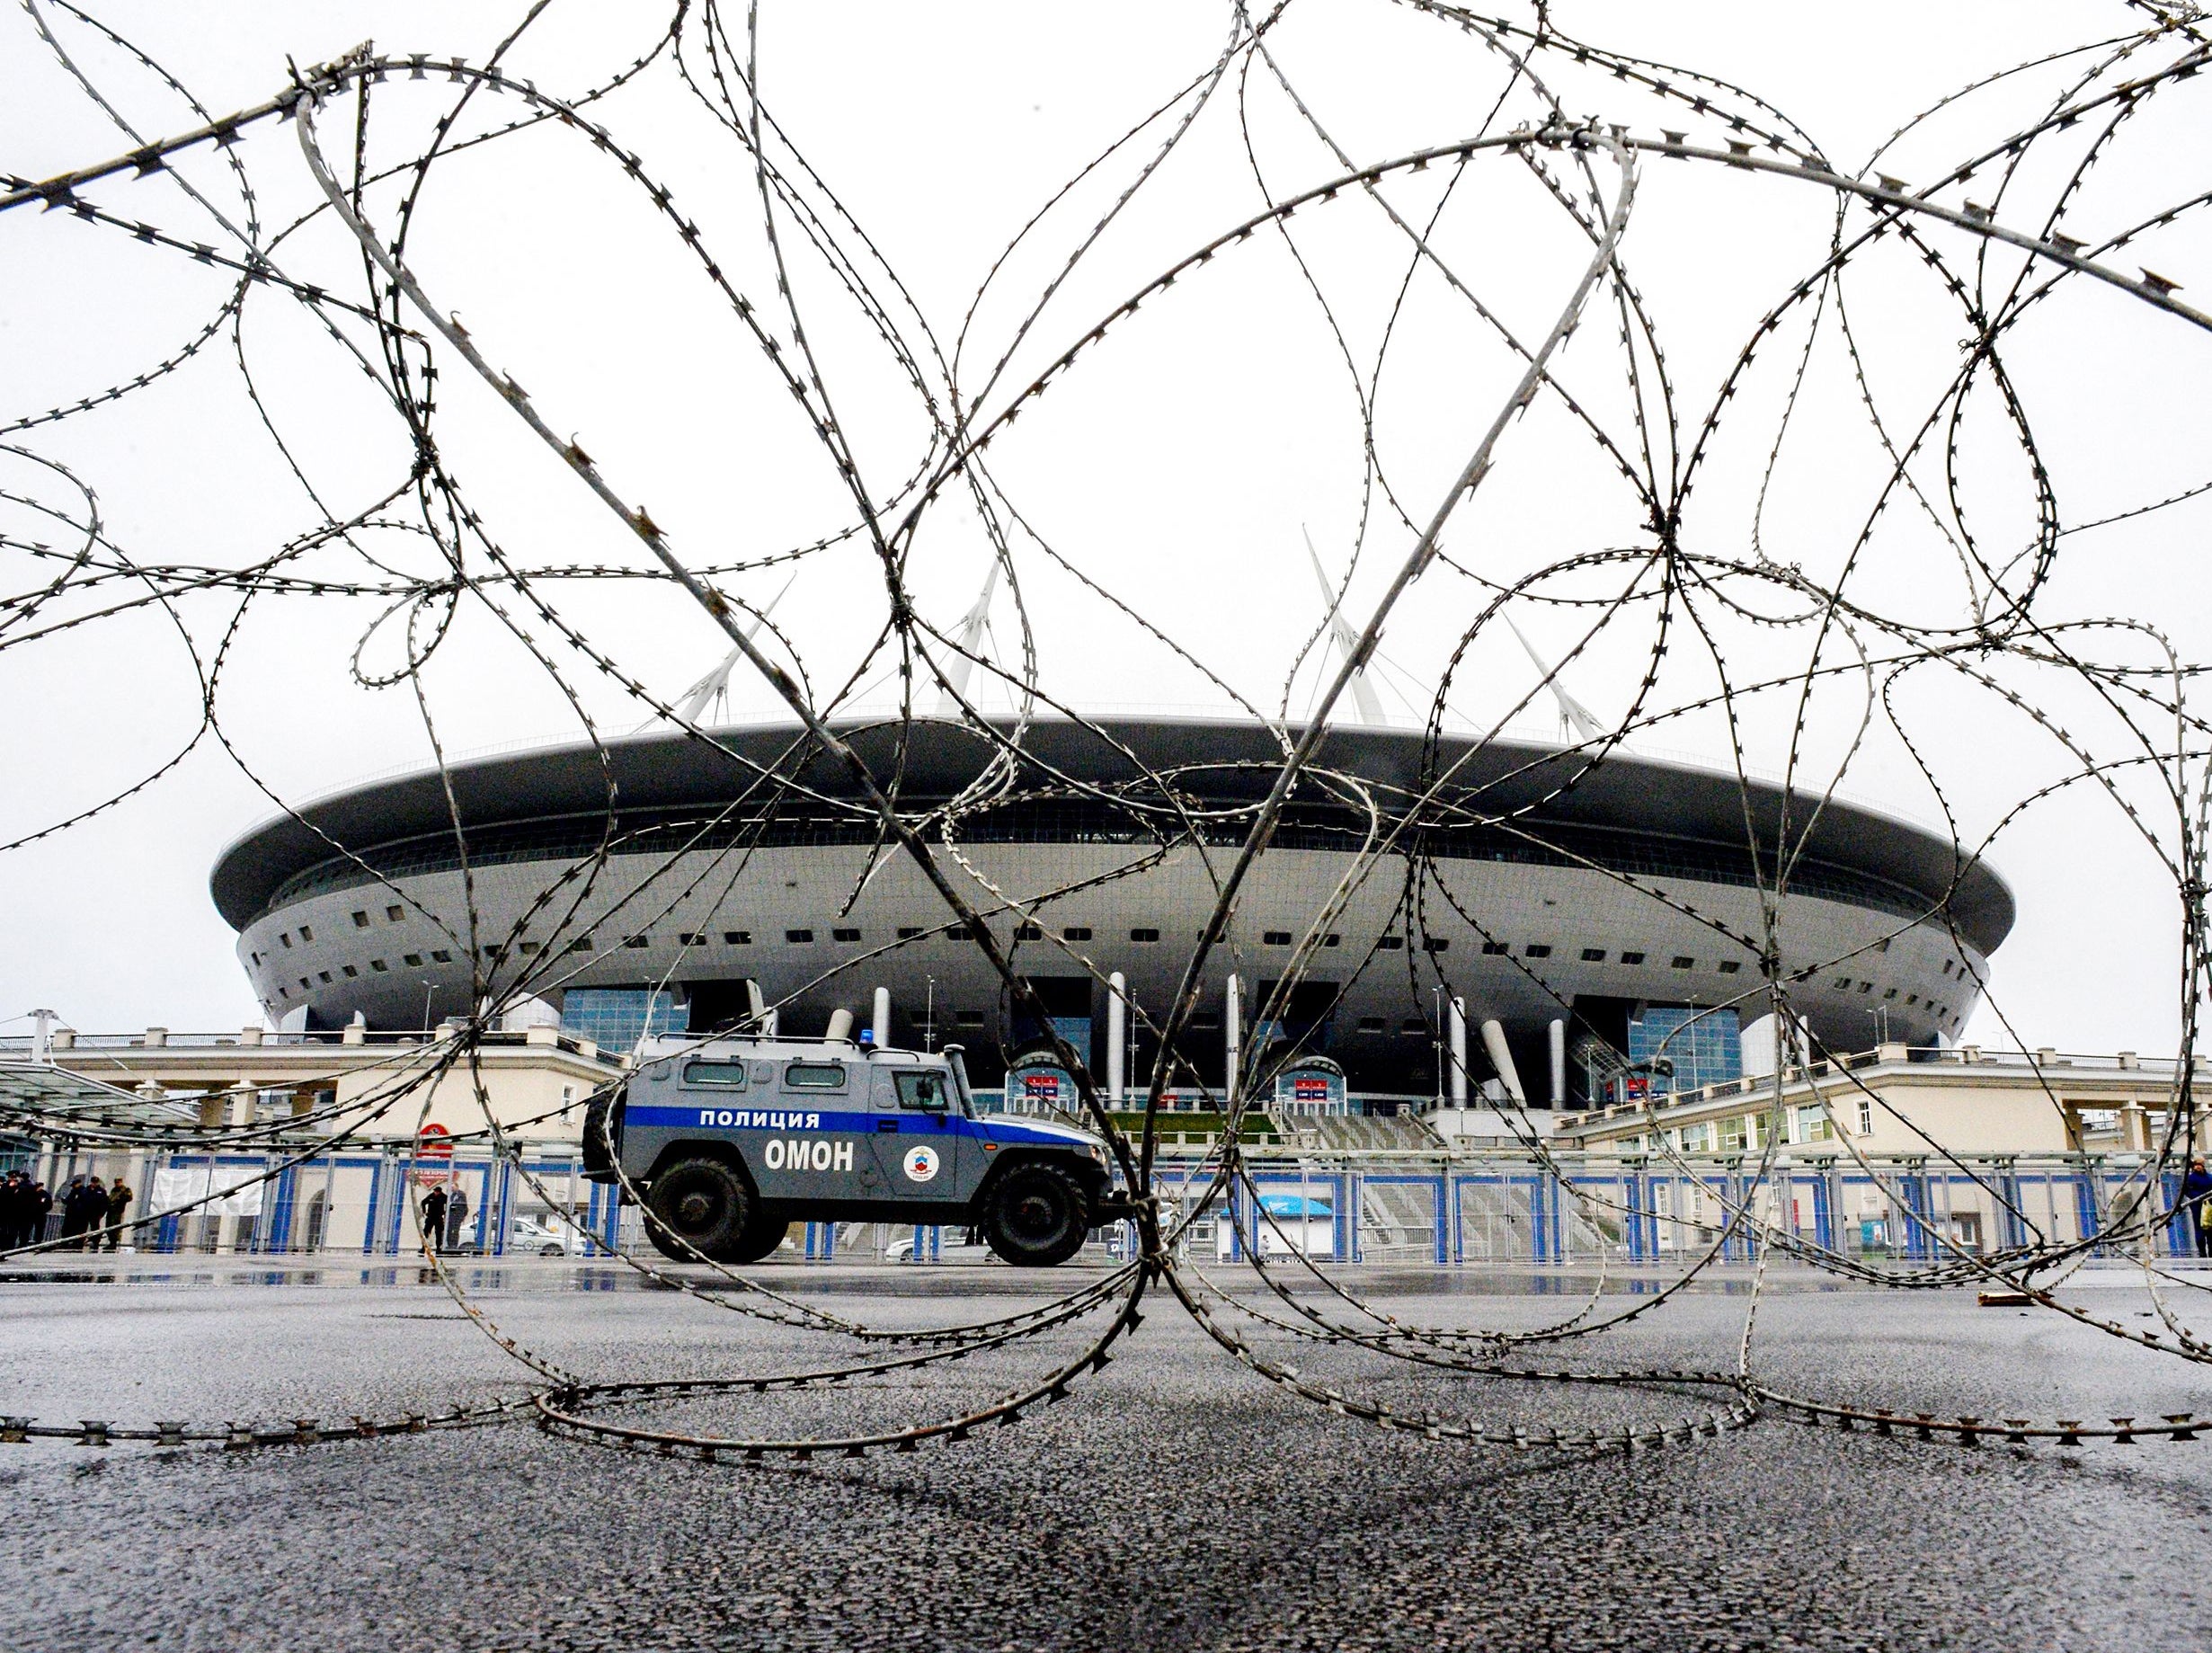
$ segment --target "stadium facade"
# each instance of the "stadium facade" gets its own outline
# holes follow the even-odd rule
[[[1256,1040],[1329,1055],[1362,1094],[1434,1094],[1447,994],[1463,998],[1470,1022],[1497,1021],[1533,1101],[1554,1084],[1572,1101],[1735,1078],[1740,1027],[1765,1013],[1759,946],[1780,845],[1791,852],[1773,943],[1798,1014],[1832,1047],[1936,1044],[1957,1034],[2015,911],[2004,882],[1941,837],[1888,814],[1677,762],[1618,751],[1594,767],[1569,749],[1381,726],[1333,726],[1242,895],[1182,1053],[1209,1079],[1222,1071],[1228,975],[1238,974],[1247,1017],[1265,1004],[1308,932],[1319,935],[1305,978]],[[558,1009],[568,1029],[620,1047],[644,1027],[706,1031],[745,1015],[754,989],[801,1034],[889,989],[896,1040],[963,1044],[982,1084],[1038,1039],[915,864],[886,847],[854,779],[787,724],[642,735],[502,753],[350,787],[254,829],[221,855],[210,884],[259,998],[280,1024],[413,1028],[463,1010],[481,986],[525,989]],[[1101,1070],[1110,973],[1145,1011],[1163,1014],[1226,866],[1280,765],[1276,732],[1252,723],[1130,716],[1030,724],[1014,764],[976,730],[951,722],[842,725],[841,732],[910,813],[982,791],[925,831],[982,879],[954,867],[1063,1033]],[[1130,1082],[1149,1078],[1159,1053],[1133,1031]],[[1653,1082],[1655,1053],[1676,1072]]]

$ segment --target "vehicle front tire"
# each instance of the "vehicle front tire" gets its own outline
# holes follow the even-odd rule
[[[774,1253],[783,1243],[788,1234],[790,1224],[788,1221],[777,1221],[763,1215],[757,1217],[739,1243],[728,1257],[718,1257],[716,1260],[742,1265],[760,1261]]]
[[[1010,1169],[994,1186],[982,1224],[983,1237],[992,1251],[1013,1266],[1049,1267],[1064,1261],[1079,1250],[1088,1232],[1087,1204],[1081,1186],[1067,1172],[1048,1164],[1027,1164]]]
[[[674,1261],[732,1260],[753,1222],[755,1201],[742,1178],[733,1168],[719,1160],[695,1157],[668,1166],[654,1179],[646,1197],[645,1231],[654,1248]]]

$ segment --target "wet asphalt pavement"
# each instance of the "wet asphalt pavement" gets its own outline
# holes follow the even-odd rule
[[[243,1452],[38,1444],[0,1446],[0,1647],[10,1649],[2177,1649],[2212,1646],[2212,1444],[1968,1448],[1763,1421],[1737,1435],[1596,1461],[1412,1440],[1316,1410],[1274,1390],[1217,1351],[1163,1293],[1115,1360],[1063,1404],[948,1449],[770,1468],[674,1461],[548,1436],[525,1422],[373,1441]],[[53,1419],[279,1421],[401,1414],[517,1392],[524,1373],[413,1271],[70,1275],[0,1277],[0,1411]],[[2053,1320],[1942,1296],[1781,1284],[1761,1300],[1754,1363],[1781,1387],[1906,1410],[2048,1417],[2212,1411],[2212,1374]],[[592,1266],[536,1262],[471,1276],[502,1329],[589,1375],[642,1378],[801,1369],[837,1362],[850,1342],[766,1327]],[[1075,1329],[1007,1351],[831,1391],[653,1403],[625,1417],[724,1433],[787,1434],[939,1417],[990,1399],[1083,1346]],[[1620,1428],[1708,1410],[1710,1394],[1495,1382],[1422,1373],[1367,1355],[1308,1350],[1287,1357],[1350,1390],[1464,1417]],[[997,1268],[879,1269],[781,1265],[763,1276],[872,1324],[914,1326],[982,1318],[1039,1299],[1033,1279]],[[1731,1365],[1748,1300],[1740,1290],[1697,1290],[1630,1326],[1564,1346],[1584,1369]],[[1508,1279],[1358,1274],[1396,1315],[1436,1324],[1532,1327],[1576,1311],[1574,1298]],[[2085,1283],[2077,1299],[2125,1320],[2148,1309],[2138,1288]]]

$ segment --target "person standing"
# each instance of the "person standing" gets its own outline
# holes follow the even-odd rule
[[[0,1190],[0,1250],[12,1250],[24,1243],[28,1227],[31,1198],[29,1180],[21,1170],[11,1170]]]
[[[107,1193],[105,1249],[112,1253],[119,1249],[129,1207],[135,1197],[133,1192],[119,1175],[111,1183]]]
[[[445,1250],[457,1252],[460,1248],[470,1205],[465,1190],[457,1180],[452,1189],[446,1216]]]
[[[442,1237],[448,1204],[448,1196],[442,1186],[433,1186],[421,1204],[421,1231],[425,1244],[432,1250],[440,1249]]]
[[[41,1182],[34,1182],[26,1206],[29,1226],[23,1240],[24,1245],[34,1245],[44,1241],[49,1219],[54,1205],[54,1198],[50,1190]]]
[[[2196,1255],[2200,1258],[2212,1257],[2212,1223],[2207,1221],[2212,1214],[2207,1206],[2212,1204],[2212,1172],[2208,1172],[2205,1160],[2201,1156],[2192,1159],[2181,1184],[2180,1200],[2188,1214],[2190,1229],[2193,1235]]]
[[[76,1249],[81,1242],[85,1216],[84,1178],[80,1175],[72,1177],[61,1197],[61,1221],[59,1237],[66,1244],[65,1249]]]
[[[96,1251],[102,1243],[101,1231],[104,1227],[107,1200],[106,1190],[97,1174],[87,1178],[82,1195],[83,1213],[79,1249]]]

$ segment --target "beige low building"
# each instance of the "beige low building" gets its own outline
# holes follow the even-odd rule
[[[2169,1126],[2177,1092],[2176,1063],[2125,1052],[2111,1055],[1989,1051],[1972,1045],[1936,1050],[1888,1045],[1788,1071],[1778,1089],[1772,1074],[1561,1117],[1553,1139],[1560,1148],[1650,1152],[1662,1145],[1689,1154],[1754,1152],[1764,1147],[1779,1104],[1786,1143],[1813,1148],[1847,1135],[1858,1151],[1878,1159],[1944,1152],[1970,1157],[2135,1152],[2155,1150]],[[2199,1141],[2208,1123],[2205,1104],[2198,1102]]]
[[[335,1249],[401,1256],[419,1249],[419,1203],[434,1187],[466,1199],[467,1214],[452,1230],[450,1243],[483,1253],[588,1251],[575,1223],[612,1237],[617,1213],[608,1190],[582,1179],[579,1150],[584,1102],[623,1073],[626,1062],[551,1027],[481,1034],[465,1049],[451,1032],[397,1035],[354,1029],[309,1034],[177,1035],[155,1026],[140,1034],[87,1035],[59,1028],[42,1051],[12,1040],[0,1057],[16,1094],[36,1095],[40,1071],[59,1080],[52,1106],[85,1119],[179,1130],[178,1147],[116,1147],[58,1133],[36,1143],[22,1139],[16,1157],[58,1193],[78,1175],[123,1179],[133,1192],[130,1219],[177,1213],[124,1237],[136,1249],[282,1252]],[[187,1140],[200,1132],[251,1131],[209,1151]],[[107,1088],[59,1096],[59,1086],[85,1079]]]
[[[66,1028],[55,1030],[47,1058],[53,1065],[156,1101],[188,1105],[202,1126],[341,1111],[315,1128],[326,1135],[342,1127],[363,1142],[411,1142],[424,1124],[432,1135],[464,1140],[487,1132],[486,1111],[513,1140],[530,1144],[573,1144],[580,1137],[581,1101],[620,1075],[625,1062],[552,1027],[480,1034],[472,1051],[459,1051],[453,1035],[370,1033],[358,1026],[333,1033],[274,1034],[249,1027],[235,1035],[176,1035],[158,1026],[133,1035],[84,1035]]]

